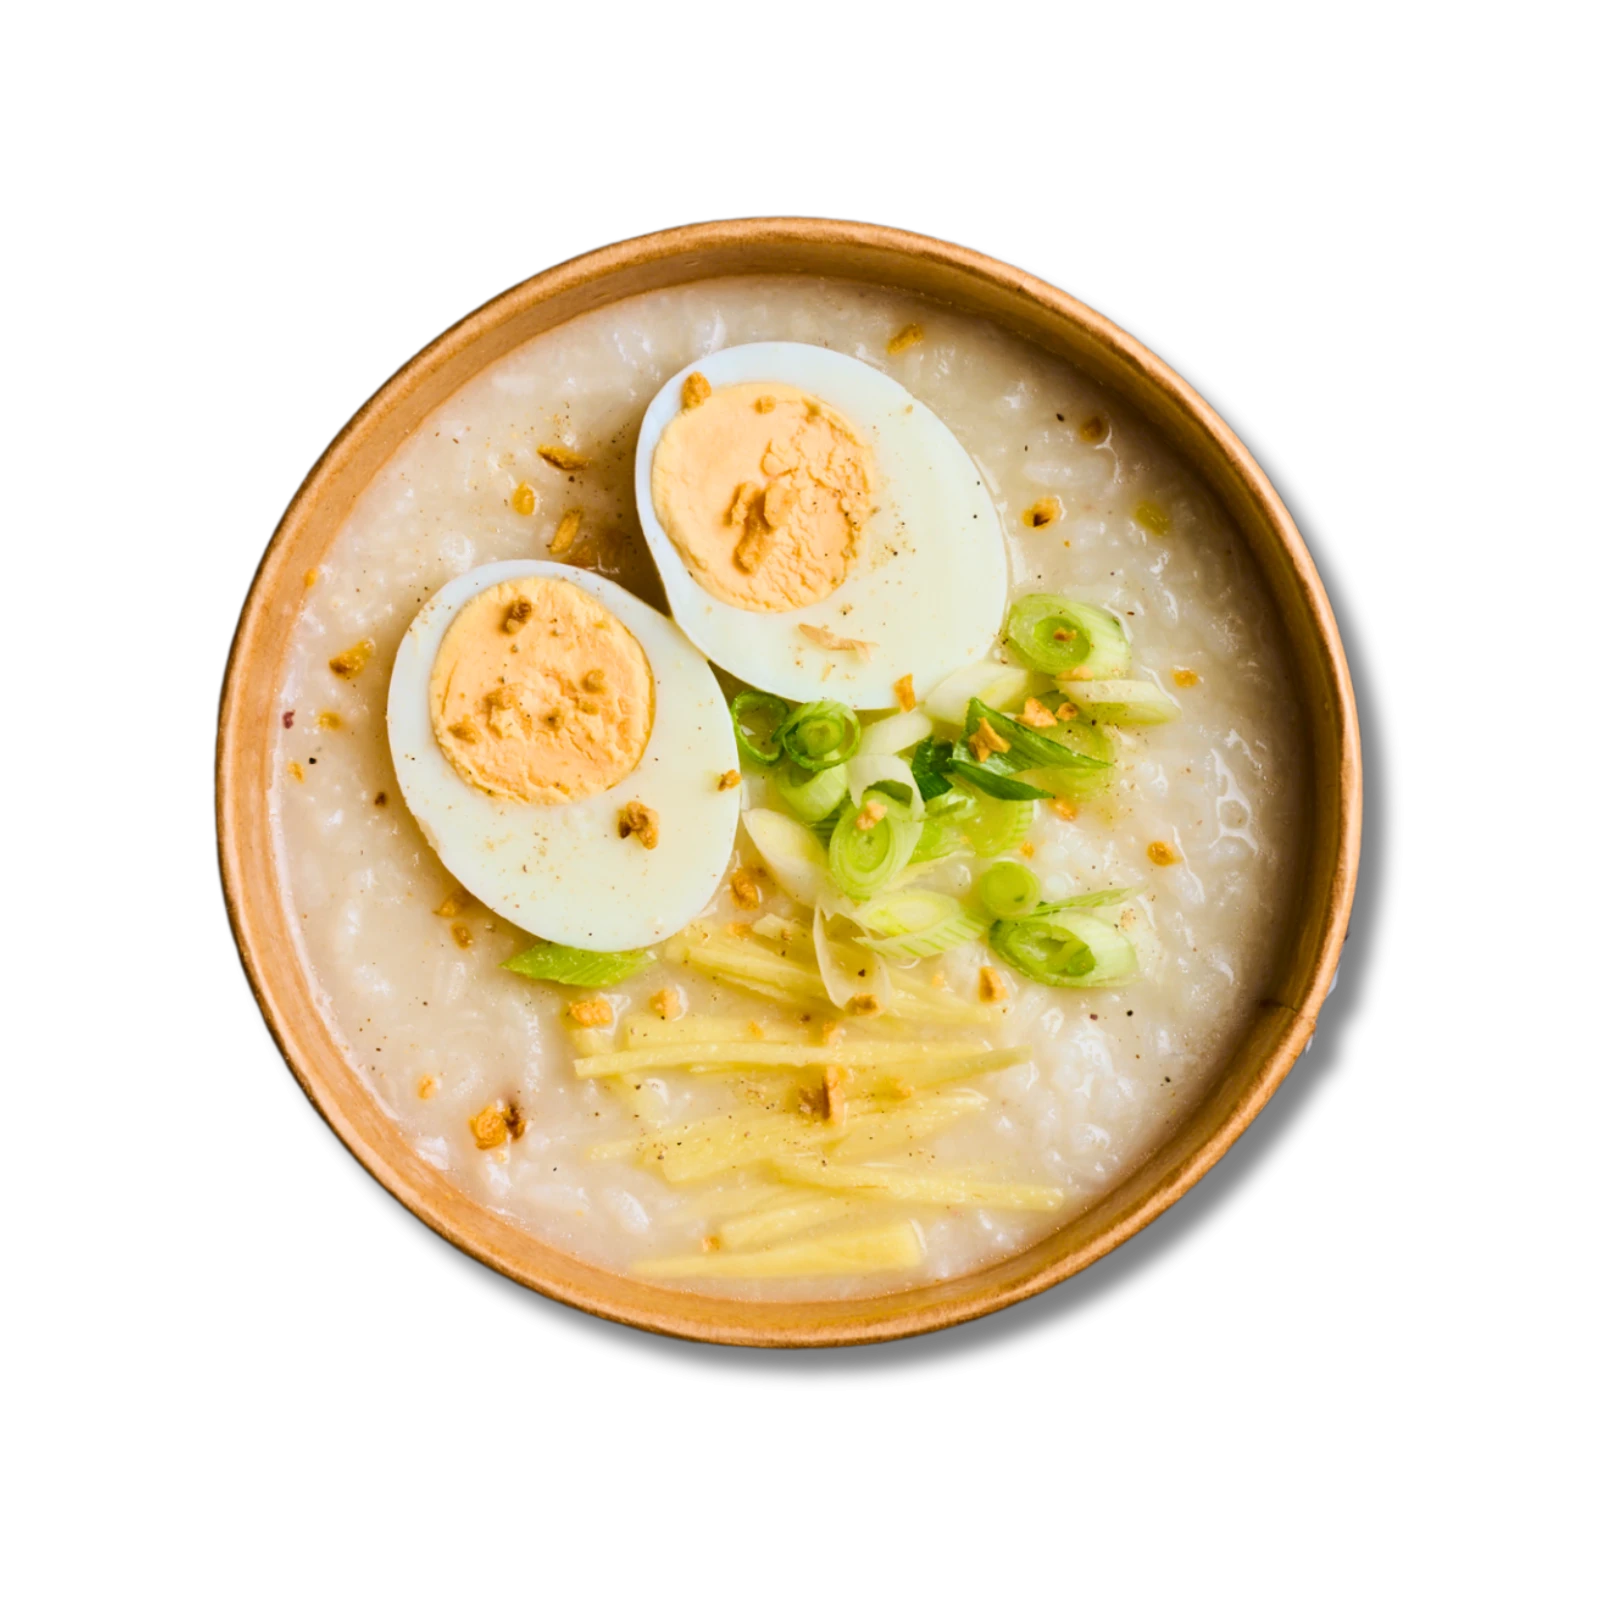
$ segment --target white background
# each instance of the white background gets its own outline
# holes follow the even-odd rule
[[[1616,735],[1615,50],[1603,6],[937,5],[410,6],[33,7],[12,17],[5,50],[5,750],[7,1063],[0,1596],[9,1615],[610,1614],[1614,1614]],[[536,1300],[441,1244],[366,1178],[301,1097],[262,1030],[231,948],[214,875],[211,724],[228,638],[258,555],[305,469],[366,394],[424,342],[489,295],[577,251],[669,224],[771,211],[877,219],[971,244],[1055,280],[1124,324],[1202,388],[1257,452],[1297,514],[1339,609],[1362,703],[1370,792],[1363,884],[1342,980],[1312,1051],[1255,1128],[1200,1188],[1126,1249],[1042,1300],[930,1340],[857,1352],[776,1355],[673,1345]]]

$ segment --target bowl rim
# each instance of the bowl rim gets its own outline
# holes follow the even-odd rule
[[[347,421],[303,479],[258,562],[234,633],[222,685],[216,737],[215,805],[219,868],[232,936],[260,1013],[283,1059],[314,1107],[367,1172],[423,1223],[468,1255],[534,1291],[603,1318],[682,1339],[766,1347],[850,1346],[927,1333],[988,1314],[1052,1287],[1103,1257],[1174,1204],[1216,1164],[1264,1107],[1307,1045],[1333,982],[1354,903],[1363,804],[1362,761],[1349,667],[1325,589],[1293,518],[1249,451],[1209,403],[1165,362],[1112,322],[1060,288],[975,250],[893,227],[830,219],[767,216],[690,224],[631,238],[568,259],[509,288],[453,324],[398,369]],[[420,385],[527,311],[643,264],[709,256],[755,244],[855,249],[928,264],[982,285],[1009,306],[1030,308],[1080,334],[1146,393],[1160,396],[1200,431],[1279,549],[1297,588],[1326,678],[1326,711],[1304,718],[1306,740],[1326,725],[1337,769],[1335,845],[1319,942],[1299,1000],[1285,1005],[1272,1043],[1215,1127],[1165,1175],[1099,1231],[1023,1272],[993,1276],[1049,1240],[945,1284],[921,1283],[852,1301],[746,1301],[629,1281],[630,1300],[597,1292],[592,1276],[625,1287],[625,1275],[577,1260],[495,1215],[476,1232],[443,1205],[485,1210],[441,1177],[447,1196],[428,1198],[407,1161],[423,1164],[396,1123],[391,1145],[370,1140],[334,1097],[297,1039],[284,978],[294,978],[313,1009],[306,972],[276,974],[265,920],[249,907],[241,753],[250,710],[250,655],[269,631],[272,567],[312,520],[353,453]],[[861,1315],[817,1323],[816,1304],[864,1307]],[[541,1266],[500,1247],[499,1232],[551,1262]],[[681,285],[739,272],[699,267]],[[1196,1111],[1149,1154],[1150,1162],[1189,1125]],[[1207,484],[1209,466],[1177,447]]]

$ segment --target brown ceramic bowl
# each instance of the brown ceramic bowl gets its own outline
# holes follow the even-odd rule
[[[218,734],[217,811],[221,866],[230,919],[248,976],[273,1036],[309,1098],[369,1173],[436,1232],[486,1264],[543,1294],[626,1324],[690,1338],[763,1346],[846,1345],[931,1331],[990,1312],[1052,1286],[1096,1260],[1162,1213],[1217,1161],[1270,1098],[1309,1039],[1332,979],[1351,910],[1361,821],[1361,771],[1353,692],[1329,602],[1295,524],[1253,458],[1209,405],[1165,364],[1093,310],[1036,278],[964,248],[889,228],[818,220],[757,219],[688,226],[604,248],[533,277],[468,316],[412,359],[359,411],[322,456],[289,506],[262,560],[238,625],[224,686]],[[1136,407],[1199,472],[1248,545],[1277,603],[1306,722],[1307,848],[1290,951],[1225,1071],[1171,1138],[1108,1195],[1028,1250],[968,1275],[857,1300],[760,1304],[687,1293],[602,1270],[551,1247],[469,1198],[413,1151],[320,1020],[278,882],[268,812],[278,674],[308,568],[318,565],[361,490],[424,417],[471,377],[518,345],[578,314],[636,294],[720,276],[774,272],[813,273],[896,286],[990,319],[1076,365]]]

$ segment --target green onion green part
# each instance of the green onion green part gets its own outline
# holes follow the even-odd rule
[[[1066,719],[1058,719],[1055,726],[1047,729],[1049,735],[1088,759],[1110,764],[1115,759],[1115,745],[1108,733],[1099,725],[1078,715],[1072,715]],[[1056,717],[1069,701],[1061,691],[1053,690],[1041,696],[1040,703]]]
[[[640,950],[621,952],[599,952],[543,941],[536,942],[502,963],[502,967],[528,978],[579,987],[600,988],[618,983],[652,964],[655,959],[651,952]]]
[[[1149,680],[1104,680],[1061,682],[1061,689],[1089,719],[1119,725],[1138,725],[1166,723],[1179,718],[1181,711],[1176,701]]]
[[[1078,752],[1051,734],[1053,728],[1036,728],[987,707],[977,699],[969,704],[963,738],[974,736],[984,722],[1007,745],[1006,752],[992,752],[983,763],[987,766],[1008,774],[1036,768],[1071,768],[1084,763],[1105,763]]]
[[[1025,782],[974,761],[970,753],[959,743],[960,755],[953,753],[951,768],[953,775],[993,798],[1010,801],[1029,801],[1054,797],[1053,791],[1034,783]]]
[[[1048,914],[1075,908],[1098,909],[1122,905],[1140,893],[1140,887],[1124,887],[1097,891],[1056,902],[1041,904],[1036,909],[1036,914]]]
[[[1013,861],[998,861],[985,870],[978,880],[978,896],[985,908],[997,919],[1011,919],[1029,915],[1034,912],[1040,901],[1040,886],[1038,877],[1027,867]]]
[[[906,867],[921,834],[921,817],[899,801],[872,789],[857,803],[847,804],[834,830],[827,850],[833,883],[848,897],[859,901],[871,900]],[[883,812],[878,820],[863,815],[868,805]],[[866,827],[857,824],[864,818],[870,822]]]
[[[996,954],[1021,974],[1038,982],[1060,988],[1101,988],[1124,982],[1137,972],[1136,952],[1124,935],[1086,910],[1068,909],[1044,915],[996,921],[990,929],[989,942]]]
[[[839,812],[848,789],[848,768],[841,765],[809,775],[792,764],[786,764],[778,773],[775,779],[779,793],[792,814],[806,824],[815,825]]]
[[[966,821],[974,812],[976,801],[967,791],[947,787],[946,791],[928,801],[919,839],[911,857],[911,865],[945,858],[971,848],[964,827]]]
[[[1091,679],[1108,679],[1128,675],[1131,663],[1130,640],[1122,621],[1110,611],[1057,595],[1038,593],[1023,597],[1010,609],[1004,638],[1031,667],[1050,675],[1085,667]]]
[[[774,694],[746,689],[737,693],[730,702],[730,710],[740,754],[745,762],[759,766],[773,766],[782,757],[782,745],[777,734],[788,712],[786,702]]]
[[[951,787],[948,775],[952,751],[951,744],[941,739],[930,738],[917,745],[911,759],[911,771],[923,800],[932,801],[949,792]]]
[[[1019,846],[1028,838],[1034,822],[1034,804],[1028,801],[987,798],[975,795],[975,811],[961,824],[975,854],[987,858],[1002,854]]]
[[[853,710],[841,703],[823,700],[807,703],[794,710],[779,726],[775,737],[790,760],[806,772],[820,772],[845,763],[855,754],[860,742],[861,726]]]

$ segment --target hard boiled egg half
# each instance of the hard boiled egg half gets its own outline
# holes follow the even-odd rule
[[[390,683],[387,720],[393,762],[407,805],[450,874],[492,911],[544,940],[601,952],[639,948],[673,935],[709,902],[730,857],[738,818],[736,741],[723,696],[705,659],[670,621],[607,579],[554,562],[517,560],[483,565],[449,583],[420,610],[399,648]]]
[[[860,710],[895,706],[895,683],[908,675],[917,693],[984,654],[1000,628],[1007,597],[1007,544],[974,461],[942,421],[891,377],[844,354],[808,344],[766,342],[718,350],[670,378],[646,410],[637,446],[636,487],[639,516],[677,623],[715,663],[753,686],[796,700],[832,697]]]

